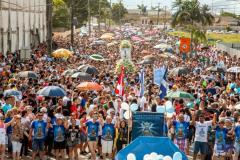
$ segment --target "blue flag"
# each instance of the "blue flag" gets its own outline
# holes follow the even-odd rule
[[[160,96],[159,94],[161,100],[162,99],[167,95],[168,86],[168,83],[166,82],[167,76],[167,68],[165,68],[165,70],[163,78],[161,82],[160,89]]]
[[[161,83],[161,82],[164,76],[165,72],[166,69],[163,67],[155,69],[154,70],[154,78],[153,76],[154,80],[154,84],[159,85],[160,87]]]
[[[141,71],[139,75],[140,85],[140,97],[143,97],[144,95],[144,88],[145,90],[144,85],[144,80],[145,82],[144,73],[144,69],[141,69]]]

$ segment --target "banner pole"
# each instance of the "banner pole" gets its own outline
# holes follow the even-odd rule
[[[130,142],[130,128],[129,130],[130,126],[130,119],[131,121],[130,117],[131,113],[130,115],[131,110],[130,109],[130,104],[129,106],[129,113],[128,126],[128,145]]]

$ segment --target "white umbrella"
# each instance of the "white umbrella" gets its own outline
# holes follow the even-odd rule
[[[159,44],[153,47],[155,49],[164,49],[171,48],[171,46],[167,44],[163,43],[162,43],[160,44]]]
[[[227,72],[234,73],[240,73],[240,67],[232,67],[228,69],[227,68]]]

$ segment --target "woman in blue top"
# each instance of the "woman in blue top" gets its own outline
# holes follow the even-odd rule
[[[59,117],[61,116],[57,117],[56,125],[52,125],[54,136],[54,148],[55,152],[56,160],[59,160],[64,158],[64,152],[65,154],[64,150],[66,147],[65,142],[66,144],[66,135],[65,133],[68,125],[67,123],[67,119],[63,120],[63,117]]]

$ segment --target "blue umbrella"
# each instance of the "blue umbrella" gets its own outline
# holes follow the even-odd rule
[[[18,99],[22,99],[22,92],[18,91],[19,90],[10,89],[9,90],[5,90],[3,94],[5,97],[12,96],[14,96],[18,98]]]
[[[37,92],[38,96],[39,95],[50,97],[62,97],[66,96],[66,92],[64,91],[65,90],[57,86],[48,86],[46,87],[45,87]]]

